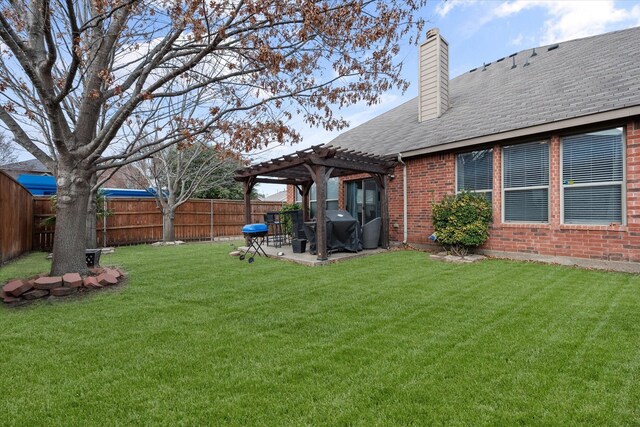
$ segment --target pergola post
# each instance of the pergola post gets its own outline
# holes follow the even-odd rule
[[[316,217],[317,221],[316,226],[317,259],[323,261],[328,259],[326,228],[326,185],[324,180],[325,172],[325,166],[314,166],[315,173],[314,179],[316,186]]]
[[[383,248],[389,248],[389,220],[388,197],[388,175],[377,174],[373,175],[380,190],[381,218],[381,242]]]
[[[330,176],[341,177],[356,174],[367,173],[374,177],[381,191],[382,227],[381,234],[382,246],[389,247],[388,177],[396,164],[395,160],[351,150],[347,150],[336,147],[318,145],[296,153],[251,166],[237,171],[234,179],[243,182],[244,186],[245,208],[245,223],[251,223],[251,208],[250,195],[255,183],[271,183],[292,185],[296,186],[302,195],[302,206],[304,221],[310,220],[309,207],[309,193],[312,185],[316,183],[317,193],[317,204],[316,225],[318,260],[324,260],[328,258],[326,227],[326,185]]]
[[[328,259],[326,227],[326,184],[334,168],[327,169],[324,165],[312,165],[314,166],[304,165],[308,168],[316,186],[316,234],[317,256],[317,260],[324,261]]]
[[[308,181],[310,182],[305,183],[302,188],[302,202],[303,220],[306,221],[310,221],[309,208],[309,194],[312,184],[313,186],[313,181]]]

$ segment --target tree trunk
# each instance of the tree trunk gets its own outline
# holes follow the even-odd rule
[[[51,275],[58,276],[70,272],[88,273],[85,256],[87,207],[90,193],[89,177],[84,170],[67,167],[63,162],[59,162],[57,178],[57,197],[56,220]]]
[[[175,213],[172,209],[167,209],[163,214],[163,242],[171,242],[175,241],[175,234],[174,225]]]
[[[95,173],[91,176],[90,183],[91,189],[88,202],[86,224],[86,248],[90,249],[98,247],[96,226],[97,228],[97,207],[96,196],[98,189],[94,188],[97,182],[97,176]]]

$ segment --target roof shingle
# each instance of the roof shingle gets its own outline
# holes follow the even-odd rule
[[[13,170],[26,171],[44,173],[50,172],[43,163],[36,159],[31,159],[29,160],[23,161],[7,164],[0,166],[0,169],[7,170]]]
[[[640,27],[559,43],[558,49],[546,50],[550,46],[536,47],[536,56],[531,57],[532,48],[515,54],[516,68],[512,68],[512,58],[508,57],[499,62],[492,62],[483,72],[481,67],[452,79],[449,87],[450,107],[440,118],[418,122],[418,99],[414,98],[395,108],[359,126],[345,132],[331,141],[330,145],[359,150],[376,155],[388,155],[470,139],[547,123],[640,105],[640,60],[638,56],[640,43]],[[528,59],[529,65],[523,66]]]

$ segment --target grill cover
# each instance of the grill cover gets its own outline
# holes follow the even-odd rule
[[[360,239],[360,234],[358,221],[348,212],[344,210],[326,210],[326,217],[327,248],[328,252],[345,251],[356,252],[362,250],[362,245]],[[317,253],[316,223],[305,223],[305,230],[309,243],[309,252],[313,254]]]
[[[243,225],[242,232],[244,234],[249,234],[266,233],[268,230],[267,225],[262,223],[256,223],[254,224],[248,224],[244,226]]]

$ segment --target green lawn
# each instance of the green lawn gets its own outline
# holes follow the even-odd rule
[[[192,425],[215,424],[248,425],[395,425],[403,424],[492,425],[585,425],[602,424],[639,425],[640,419],[640,276],[525,263],[491,260],[471,265],[455,265],[431,261],[424,253],[399,251],[313,268],[258,257],[252,265],[228,256],[229,244],[204,245],[158,248],[145,246],[118,248],[116,254],[103,256],[103,264],[125,266],[130,276],[127,286],[81,299],[17,309],[0,308],[0,424],[33,425]],[[0,280],[47,270],[42,254],[34,254],[0,269]]]

